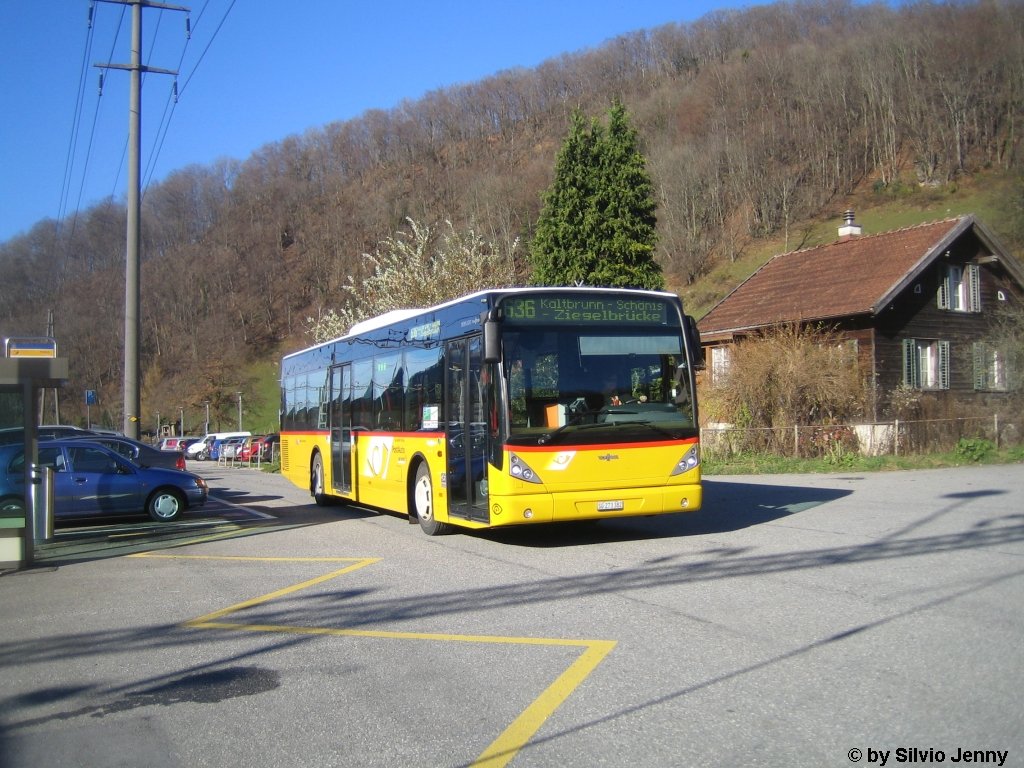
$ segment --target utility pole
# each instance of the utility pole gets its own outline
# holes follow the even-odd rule
[[[58,389],[53,387],[53,424],[60,424]],[[47,315],[47,325],[45,337],[50,338],[55,338],[54,327],[54,313],[52,309],[49,309]],[[45,418],[46,388],[40,388],[39,395],[40,399],[39,406],[39,421],[41,425]]]
[[[99,0],[105,2],[132,6],[131,64],[95,64],[100,68],[122,69],[130,71],[129,126],[129,167],[127,197],[127,246],[125,300],[124,384],[123,431],[126,436],[138,439],[141,404],[139,383],[140,275],[141,256],[140,251],[141,185],[141,76],[143,72],[176,75],[176,71],[155,68],[142,65],[142,11],[144,7],[187,12],[187,8],[170,5],[152,0]]]

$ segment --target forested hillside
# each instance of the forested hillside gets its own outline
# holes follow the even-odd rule
[[[520,254],[523,280],[529,280],[526,254],[555,158],[575,110],[596,118],[619,98],[639,133],[657,193],[657,257],[671,289],[681,290],[767,236],[797,248],[800,223],[825,214],[835,220],[846,196],[861,188],[887,192],[926,187],[944,188],[984,174],[1020,175],[1024,96],[1024,3],[1008,0],[947,4],[855,5],[847,0],[816,0],[710,14],[697,22],[636,32],[581,53],[568,53],[531,70],[509,71],[296,136],[285,137],[242,161],[184,168],[146,191],[143,206],[142,327],[143,412],[203,404],[230,412],[236,394],[253,386],[242,378],[243,364],[307,344],[306,319],[351,298],[344,286],[365,269],[363,255],[413,220],[423,223],[452,222]],[[61,414],[67,422],[81,419],[80,391],[94,388],[109,411],[91,416],[120,425],[125,243],[125,207],[113,199],[61,222],[41,221],[28,234],[0,245],[0,326],[5,334],[43,334],[49,308],[55,312],[55,333],[73,373]],[[1015,248],[1019,247],[1020,200],[1016,219],[990,223]]]

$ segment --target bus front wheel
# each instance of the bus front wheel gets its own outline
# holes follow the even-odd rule
[[[423,531],[428,535],[440,535],[450,532],[451,528],[448,524],[438,522],[434,515],[435,510],[431,479],[429,469],[426,463],[421,463],[417,469],[413,492],[413,502],[414,512]]]
[[[311,473],[311,493],[317,505],[322,506],[328,505],[329,501],[329,496],[325,493],[324,470],[321,454],[317,454],[314,458]]]

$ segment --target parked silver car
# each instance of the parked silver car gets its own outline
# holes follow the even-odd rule
[[[234,459],[238,458],[238,453],[244,444],[247,438],[243,437],[233,437],[223,440],[220,450],[220,457],[226,459]]]

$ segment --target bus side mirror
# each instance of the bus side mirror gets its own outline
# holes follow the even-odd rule
[[[483,359],[484,363],[498,363],[500,359],[500,323],[495,310],[483,313],[482,322],[484,331],[483,346]]]
[[[700,337],[700,333],[696,322],[693,317],[689,315],[685,315],[684,319],[686,336],[687,343],[690,349],[690,358],[694,367],[702,367],[703,363],[703,352]]]

